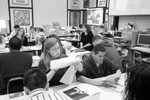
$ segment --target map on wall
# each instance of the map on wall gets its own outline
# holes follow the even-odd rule
[[[25,26],[30,25],[30,10],[14,10],[14,24],[16,25]]]
[[[87,24],[94,25],[101,25],[103,22],[103,9],[98,8],[100,9],[91,9],[87,10]]]

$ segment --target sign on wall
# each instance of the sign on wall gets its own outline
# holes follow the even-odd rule
[[[80,0],[71,0],[70,3],[70,8],[72,8],[76,9],[80,8]]]
[[[9,0],[10,7],[31,7],[32,5],[31,4],[31,0]]]
[[[107,1],[105,0],[98,0],[98,7],[106,7],[107,3]]]

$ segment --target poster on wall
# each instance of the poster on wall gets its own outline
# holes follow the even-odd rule
[[[11,17],[11,28],[12,30],[14,25],[18,25],[22,27],[28,27],[32,26],[32,10],[30,9],[24,9],[12,8],[10,9]]]
[[[89,8],[89,0],[84,0],[83,7],[85,8]]]
[[[80,0],[71,0],[70,2],[70,6],[73,10],[73,8],[76,9],[80,8]]]
[[[32,7],[32,5],[31,2],[32,4],[31,0],[9,0],[9,3],[10,7]]]
[[[88,9],[87,12],[87,24],[94,25],[99,25],[103,24],[103,9],[99,8],[95,8],[97,9]]]
[[[89,6],[90,8],[95,7],[96,7],[96,0],[89,0],[90,2],[89,1]]]
[[[98,0],[98,7],[106,7],[107,2],[106,4],[107,1],[105,0]]]

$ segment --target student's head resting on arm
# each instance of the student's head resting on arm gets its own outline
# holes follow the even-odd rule
[[[42,90],[40,89],[45,90],[47,90],[49,86],[47,80],[46,74],[41,71],[41,70],[37,68],[33,68],[29,70],[24,74],[24,81],[23,79],[24,85],[24,87],[25,93],[29,95],[30,93],[37,90]]]

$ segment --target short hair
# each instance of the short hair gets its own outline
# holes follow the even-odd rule
[[[14,28],[20,28],[20,26],[19,25],[15,25]]]
[[[100,51],[101,52],[105,52],[105,48],[102,44],[98,44],[96,45],[95,45],[92,51],[96,54]]]
[[[34,27],[34,26],[30,26],[30,30],[35,28]]]
[[[45,88],[45,87],[47,83],[47,78],[46,73],[45,73],[39,69],[37,68],[31,68],[33,69],[29,69],[26,73],[25,71],[24,78],[24,80],[23,80],[25,87],[26,87],[31,91],[35,89],[41,88]]]
[[[19,40],[19,38],[15,36],[13,37],[9,40],[9,48],[15,50],[20,50],[20,49],[22,45],[22,42],[20,38]]]
[[[102,40],[103,38],[97,35],[93,37],[92,42],[93,44],[93,42],[98,40]]]

